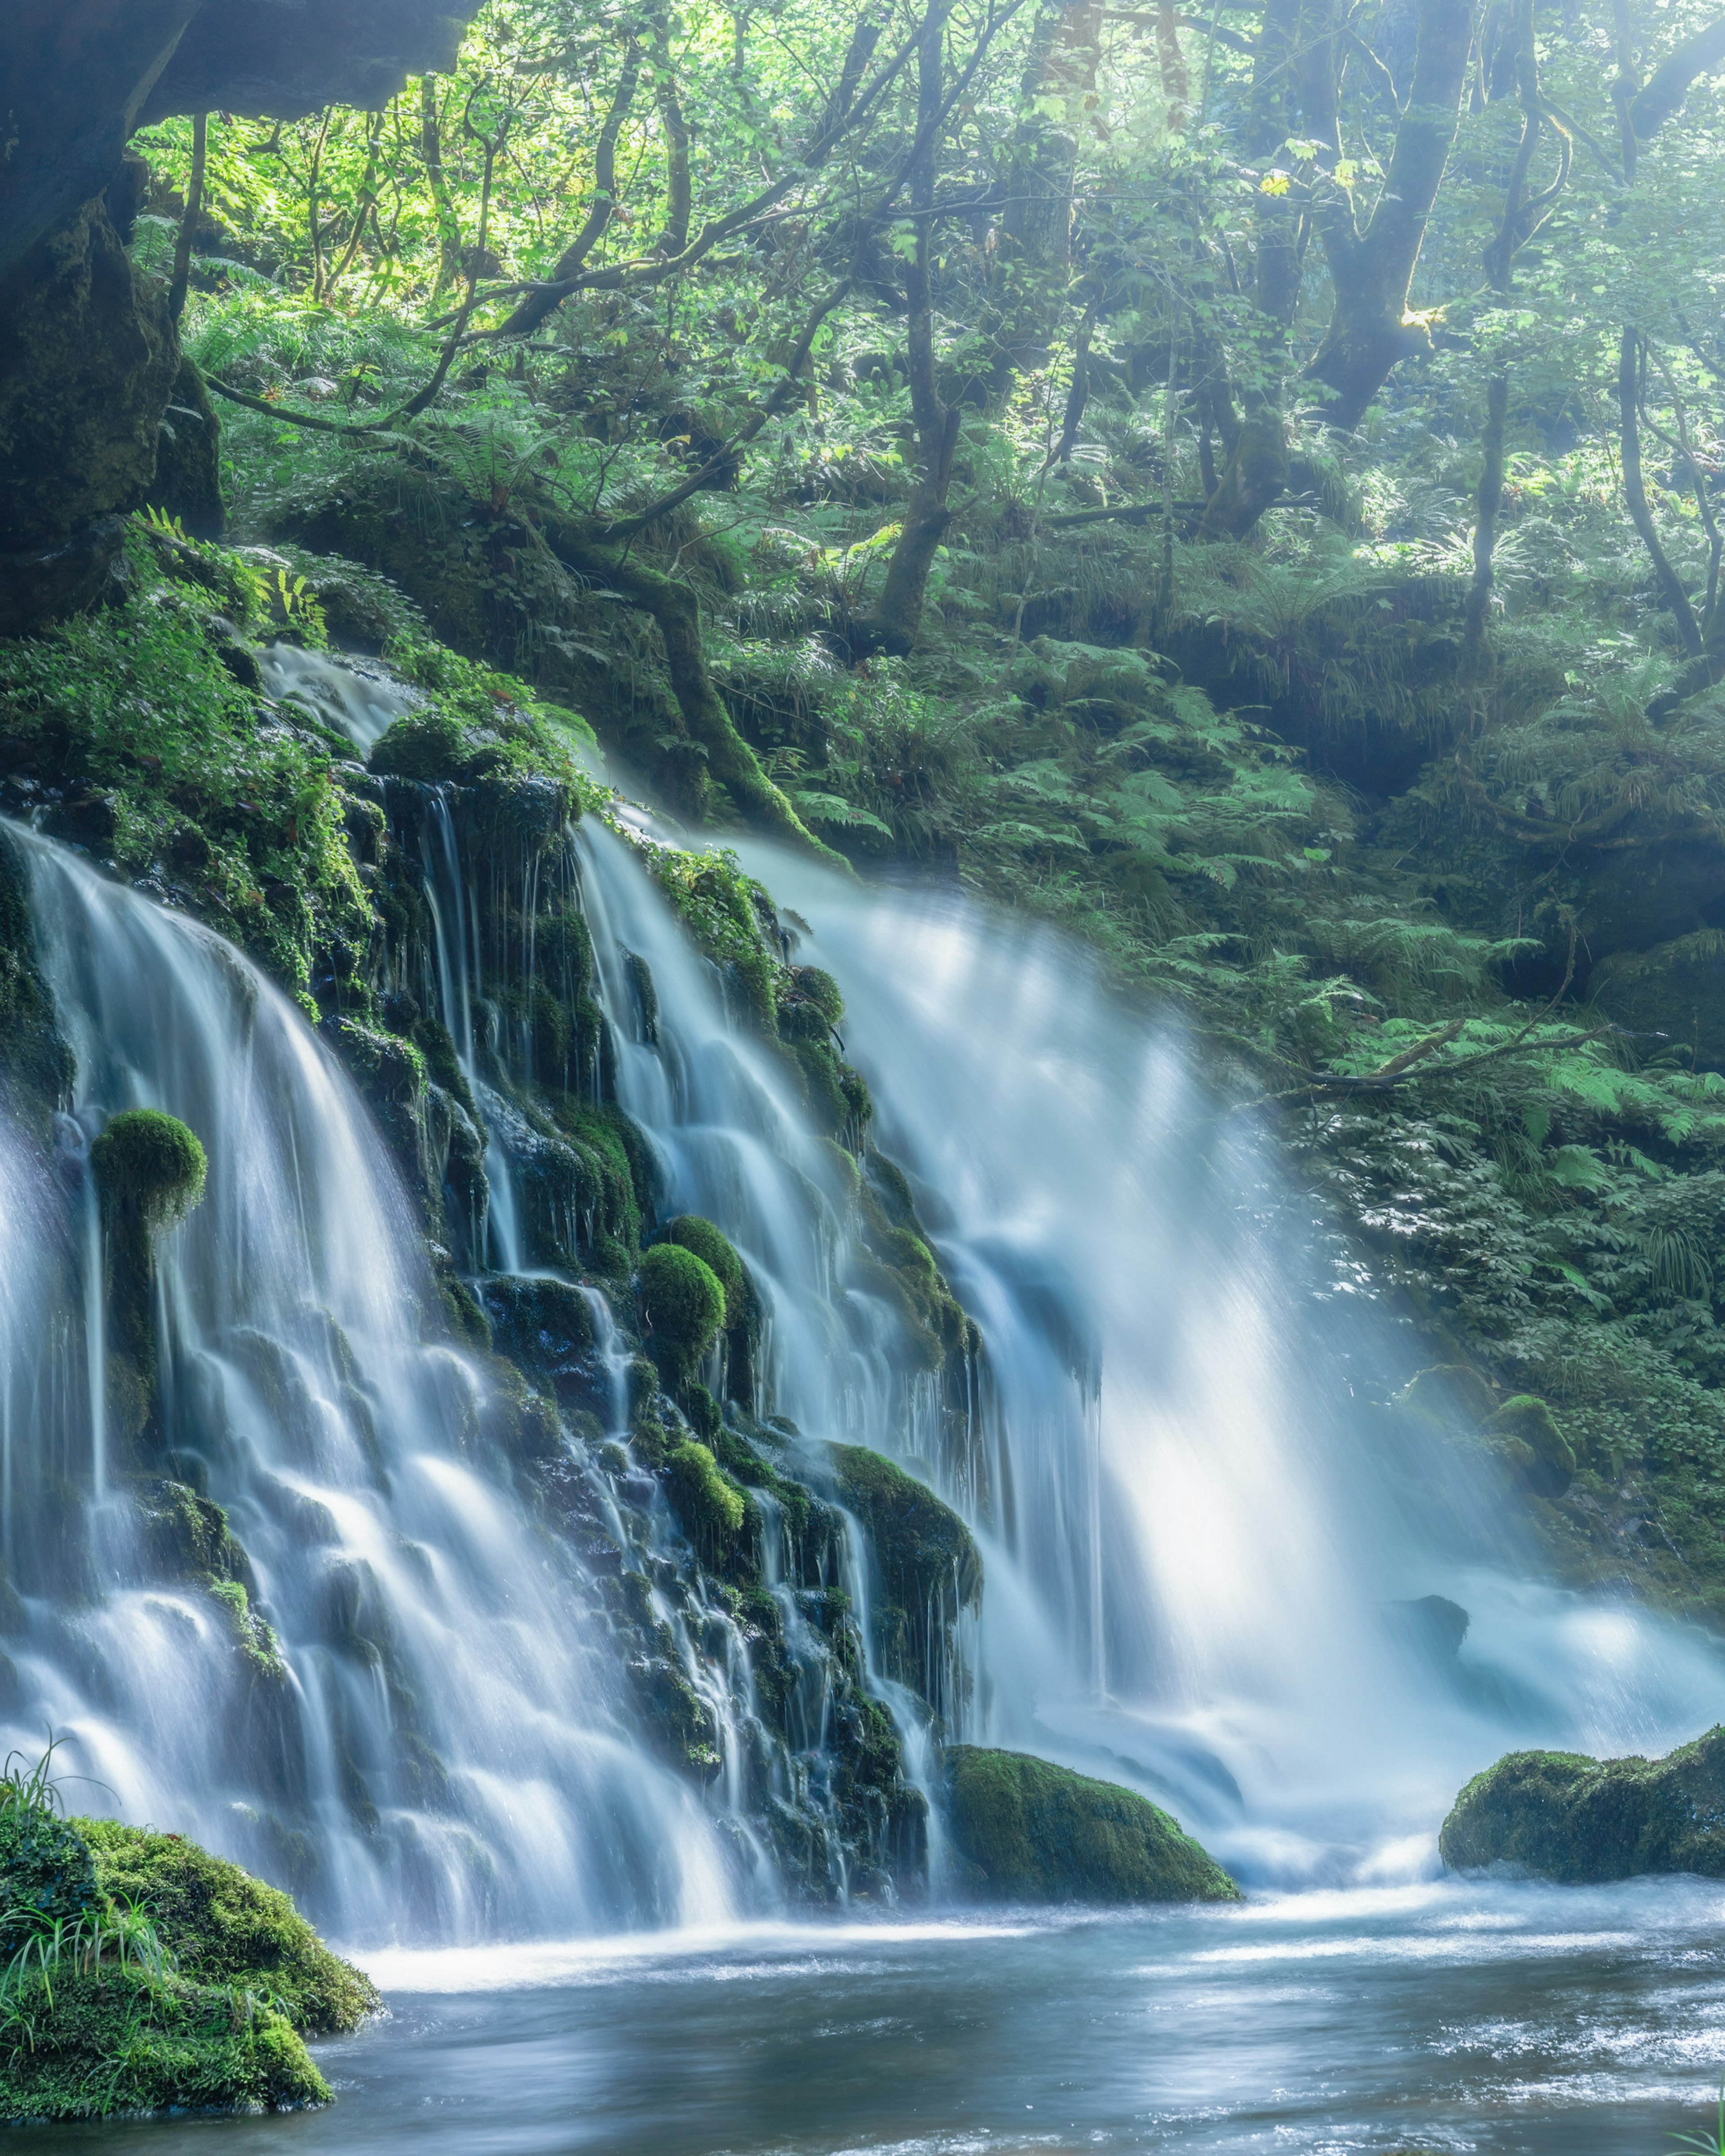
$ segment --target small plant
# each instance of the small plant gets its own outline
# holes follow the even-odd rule
[[[57,1781],[51,1770],[54,1753],[66,1740],[54,1738],[50,1729],[47,1748],[33,1765],[27,1762],[25,1755],[15,1750],[8,1753],[0,1771],[0,1813],[35,1811],[59,1814],[64,1810]]]
[[[1691,2153],[1691,2156],[1725,2156],[1725,2081],[1722,2081],[1717,2099],[1717,2114],[1714,2126],[1711,2130],[1675,2134],[1670,2137],[1676,2148]]]

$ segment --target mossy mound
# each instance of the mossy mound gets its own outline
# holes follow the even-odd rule
[[[115,1115],[91,1148],[91,1168],[105,1204],[121,1215],[136,1219],[147,1231],[157,1231],[182,1218],[202,1199],[207,1176],[208,1161],[201,1141],[184,1123],[171,1115],[153,1109],[133,1109]]]
[[[98,1885],[105,1897],[136,1906],[150,1916],[183,1975],[196,1983],[264,1989],[294,2025],[311,2035],[348,2031],[382,2003],[367,1977],[330,1951],[285,1894],[179,1835],[152,1832],[105,1820],[81,1820],[69,1823],[87,1844]]]
[[[331,2092],[305,2050],[304,2036],[350,2030],[381,2003],[368,1979],[330,1953],[284,1895],[183,1839],[99,1820],[62,1819],[26,1784],[13,1784],[16,1799],[0,1809],[0,1894],[8,1912],[4,1946],[10,1964],[0,2008],[0,2121],[69,2120],[170,2109],[256,2110],[327,2102]]]
[[[726,1235],[711,1222],[698,1215],[683,1215],[671,1220],[665,1232],[665,1240],[691,1251],[703,1261],[721,1281],[725,1295],[724,1327],[727,1331],[737,1325],[745,1312],[748,1288],[742,1261]]]
[[[675,1242],[654,1245],[644,1255],[637,1278],[637,1291],[649,1350],[669,1386],[685,1385],[724,1322],[727,1301],[724,1283],[701,1255]]]
[[[169,2109],[249,2111],[293,2108],[329,2102],[331,2092],[288,2020],[252,1993],[105,1964],[54,1971],[51,2001],[39,1980],[26,1987],[13,2005],[13,2031],[26,2040],[0,2051],[0,2118],[9,2123],[77,2120]]]
[[[1579,1754],[1537,1750],[1508,1755],[1466,1785],[1440,1832],[1440,1851],[1445,1863],[1460,1871],[1479,1870],[1502,1864],[1565,1883],[1596,1883],[1646,1874],[1690,1873],[1725,1877],[1725,1726],[1656,1760],[1635,1756],[1602,1761]]]
[[[705,1444],[692,1440],[675,1445],[666,1460],[667,1478],[672,1500],[685,1531],[707,1562],[721,1561],[742,1530],[747,1515],[747,1500],[719,1466],[713,1451]]]
[[[1128,1903],[1240,1899],[1235,1882],[1168,1815],[1137,1794],[1021,1753],[958,1745],[945,1753],[948,1820],[954,1843],[971,1869],[970,1888],[982,1898],[1021,1902]]]
[[[865,1530],[890,1599],[906,1609],[919,1609],[948,1590],[959,1607],[973,1607],[979,1602],[983,1587],[983,1561],[966,1523],[930,1489],[883,1456],[865,1447],[834,1445],[831,1451],[841,1501],[856,1517]]]
[[[0,1881],[3,1881],[4,1915],[0,1917],[0,1957],[8,1962],[39,1924],[75,1923],[101,1905],[102,1897],[89,1846],[74,1828],[50,1811],[28,1805],[9,1804],[0,1810]]]

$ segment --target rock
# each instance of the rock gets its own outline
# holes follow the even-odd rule
[[[1643,951],[1616,952],[1600,960],[1589,978],[1589,997],[1608,1016],[1639,1034],[1668,1036],[1671,1042],[1691,1046],[1698,1069],[1725,1069],[1725,933],[1707,928]],[[1659,1043],[1649,1040],[1650,1052]]]
[[[1532,1492],[1546,1497],[1561,1496],[1573,1478],[1577,1464],[1573,1450],[1547,1402],[1533,1394],[1517,1394],[1507,1400],[1486,1419],[1483,1432],[1491,1445],[1510,1463]]]
[[[1414,1599],[1390,1603],[1386,1612],[1394,1631],[1419,1659],[1445,1671],[1455,1668],[1471,1622],[1467,1610],[1445,1597],[1432,1594]]]
[[[652,1246],[643,1256],[637,1279],[637,1291],[647,1348],[667,1385],[674,1389],[688,1384],[724,1322],[726,1300],[724,1283],[695,1251],[670,1242]]]
[[[1235,1882],[1166,1813],[1139,1794],[1019,1753],[957,1745],[945,1753],[948,1825],[957,1850],[971,1868],[970,1887],[980,1898],[1023,1902],[1088,1902],[1103,1904],[1235,1900],[1240,1897]]]
[[[0,14],[0,81],[5,82],[8,141],[0,166],[0,278],[13,269],[39,238],[107,187],[133,129],[170,116],[205,110],[296,119],[333,102],[381,108],[413,73],[449,70],[478,0],[299,0],[293,6],[240,4],[240,0],[10,0]]]
[[[148,1912],[186,1976],[201,1984],[266,1985],[272,2002],[303,2035],[327,2035],[350,2031],[382,2003],[368,1978],[331,1952],[285,1894],[178,1835],[151,1831],[105,1820],[75,1821],[94,1861],[96,1882],[104,1894],[131,1902]]]
[[[1725,1726],[1657,1760],[1635,1756],[1602,1761],[1582,1755],[1542,1750],[1509,1754],[1466,1785],[1440,1832],[1440,1851],[1445,1863],[1460,1871],[1474,1871],[1502,1865],[1566,1883],[1595,1883],[1645,1874],[1690,1873],[1725,1877]]]
[[[38,242],[0,299],[0,547],[10,552],[61,551],[80,534],[86,554],[94,546],[93,526],[144,501],[156,474],[161,422],[182,362],[162,290],[135,275],[104,203],[96,199]]]

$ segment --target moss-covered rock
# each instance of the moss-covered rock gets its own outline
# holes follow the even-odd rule
[[[1537,1750],[1508,1755],[1466,1784],[1440,1831],[1440,1849],[1445,1862],[1459,1870],[1480,1870],[1500,1864],[1568,1883],[1591,1883],[1645,1874],[1689,1872],[1725,1877],[1725,1726],[1656,1760],[1635,1756],[1601,1761],[1580,1754]]]
[[[735,1327],[743,1317],[747,1292],[747,1278],[742,1261],[726,1235],[711,1222],[698,1215],[685,1215],[674,1219],[665,1229],[665,1240],[691,1251],[702,1260],[720,1281],[725,1293],[724,1328],[728,1330]]]
[[[945,1753],[947,1809],[952,1840],[970,1869],[969,1886],[978,1896],[1002,1902],[1115,1903],[1237,1900],[1240,1892],[1231,1879],[1168,1815],[1135,1792],[1083,1776],[1027,1754],[959,1745]]]
[[[184,1216],[202,1199],[207,1174],[207,1159],[200,1139],[179,1119],[156,1109],[125,1110],[112,1118],[90,1149],[90,1168],[100,1199],[105,1235],[110,1352],[107,1384],[110,1433],[124,1442],[138,1438],[151,1424],[155,1402],[156,1348],[151,1296],[156,1238]]]
[[[201,1199],[207,1176],[207,1156],[197,1135],[174,1116],[153,1109],[134,1109],[115,1115],[91,1148],[91,1166],[105,1207],[121,1219],[136,1219],[147,1233],[156,1233],[178,1220]]]
[[[1725,1069],[1725,934],[1709,927],[1645,950],[1615,952],[1600,960],[1589,978],[1588,996],[1607,1015],[1635,1033],[1656,1039],[1661,1035],[1690,1048],[1697,1069]]]
[[[964,1522],[931,1490],[884,1456],[865,1447],[834,1445],[831,1452],[840,1499],[862,1525],[889,1597],[906,1609],[922,1607],[947,1592],[955,1609],[979,1604],[983,1577],[981,1556]]]
[[[0,2118],[8,2123],[77,2120],[166,2110],[284,2110],[326,2102],[331,2092],[288,2020],[253,1992],[190,1982],[179,1975],[101,1965],[95,1969],[75,1964],[54,1973],[51,1999],[40,1981],[27,1985],[13,2011],[29,2020],[31,2040],[9,2050],[0,2066]]]
[[[1488,1440],[1537,1494],[1551,1497],[1561,1495],[1574,1477],[1577,1464],[1573,1448],[1546,1401],[1536,1395],[1523,1394],[1511,1397],[1489,1417],[1484,1427]]]
[[[95,1881],[104,1895],[146,1912],[185,1976],[198,1984],[267,1989],[274,2003],[295,2027],[311,2035],[349,2031],[382,2004],[378,1993],[362,1973],[331,1953],[286,1895],[178,1835],[153,1832],[108,1820],[81,1820],[66,1823],[82,1836],[94,1865]]]
[[[720,1467],[710,1446],[691,1440],[672,1448],[666,1460],[666,1484],[682,1526],[706,1563],[722,1566],[744,1527],[748,1506],[742,1493]]]
[[[694,1251],[674,1242],[654,1245],[643,1256],[637,1280],[637,1291],[648,1348],[668,1385],[686,1385],[724,1322],[726,1304],[725,1285],[708,1264]]]
[[[6,2003],[8,2041],[0,2044],[0,2121],[78,2119],[153,2110],[285,2108],[329,2101],[330,2091],[305,2050],[303,2036],[350,2030],[381,2003],[367,1979],[329,1952],[284,1895],[182,1838],[97,1820],[61,1819],[26,1781],[8,1785],[13,1801],[0,1809],[0,1892],[8,1912],[2,1945],[13,1966]]]
[[[4,1913],[0,1916],[0,1962],[9,1962],[39,1923],[75,1923],[100,1906],[102,1897],[89,1846],[76,1829],[51,1810],[28,1804],[8,1804],[0,1810],[0,1881],[3,1881]]]

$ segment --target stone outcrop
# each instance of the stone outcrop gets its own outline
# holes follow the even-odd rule
[[[17,270],[39,239],[106,187],[135,128],[172,116],[213,110],[292,119],[336,102],[376,108],[399,90],[408,74],[449,69],[478,0],[13,0],[0,14],[0,73],[9,152],[0,164],[0,279]]]
[[[1725,1726],[1656,1760],[1635,1756],[1602,1761],[1577,1754],[1539,1750],[1508,1755],[1465,1786],[1441,1830],[1439,1846],[1445,1862],[1458,1870],[1476,1871],[1499,1866],[1568,1883],[1596,1883],[1645,1874],[1690,1873],[1725,1877]]]
[[[1235,1882],[1171,1817],[1140,1794],[1020,1753],[954,1745],[945,1753],[949,1830],[963,1866],[963,1883],[977,1898],[1009,1902],[1111,1904],[1240,1899]]]
[[[12,0],[0,13],[0,634],[17,634],[100,598],[120,550],[119,516],[154,498],[158,454],[167,450],[166,492],[193,531],[220,530],[213,424],[198,390],[183,381],[177,335],[161,291],[133,275],[124,243],[139,202],[137,161],[124,159],[134,129],[170,116],[211,110],[293,119],[335,102],[377,107],[412,73],[449,69],[478,0]]]

